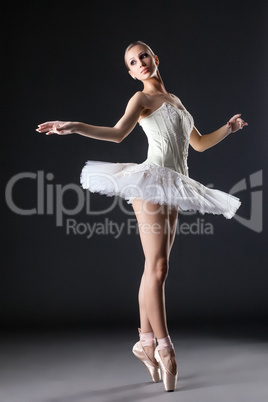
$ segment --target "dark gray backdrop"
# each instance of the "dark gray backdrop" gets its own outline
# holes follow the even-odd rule
[[[259,203],[252,205],[250,175],[260,171],[265,173],[266,162],[267,56],[267,6],[265,1],[204,1],[114,2],[77,2],[71,5],[48,2],[27,2],[17,6],[9,5],[4,14],[2,63],[3,71],[2,109],[4,120],[2,127],[2,185],[3,191],[16,174],[44,175],[44,186],[40,185],[46,199],[48,191],[54,191],[53,202],[56,206],[56,186],[79,185],[80,172],[87,159],[117,162],[142,162],[146,157],[146,138],[139,126],[120,144],[92,140],[76,135],[63,137],[42,135],[35,132],[37,124],[51,119],[84,121],[92,124],[112,126],[120,118],[129,99],[142,85],[130,79],[123,62],[124,49],[131,41],[139,39],[148,43],[159,57],[161,74],[167,90],[177,95],[194,117],[197,128],[204,134],[219,128],[236,113],[241,113],[250,126],[202,154],[190,149],[189,158],[190,176],[197,180],[228,192],[238,182],[244,179],[248,189],[237,193],[243,203],[237,214],[247,221],[255,212],[261,224],[256,231],[235,219],[227,220],[223,216],[181,215],[179,221],[195,229],[195,233],[177,235],[171,257],[170,272],[166,287],[169,320],[179,325],[186,321],[200,323],[206,320],[264,320],[267,316],[267,251],[264,220],[265,208]],[[89,215],[84,208],[73,216],[64,216],[62,226],[56,226],[56,213],[23,216],[11,211],[3,196],[2,217],[2,246],[0,318],[3,325],[124,324],[138,325],[137,293],[143,266],[143,256],[139,238],[133,231],[115,239],[110,230],[106,235],[95,234],[90,240],[83,234],[67,234],[67,219],[73,218],[77,223],[103,224],[106,218],[110,223],[125,224],[135,217],[123,213],[118,205],[105,215]],[[13,186],[12,199],[20,208],[33,209],[37,203],[37,180],[25,177]],[[101,210],[111,205],[112,199],[95,194],[90,196],[92,210]],[[70,190],[64,196],[65,209],[77,206],[77,192]],[[213,234],[200,234],[200,227],[208,223],[213,229]],[[263,190],[263,181],[258,180],[254,189],[261,197]],[[123,203],[130,213],[131,208]]]

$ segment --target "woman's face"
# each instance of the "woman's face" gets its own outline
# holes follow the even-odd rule
[[[147,79],[151,78],[157,75],[158,64],[158,60],[157,56],[153,56],[146,46],[142,45],[136,45],[129,50],[126,55],[126,61],[129,68],[129,72],[131,76],[135,79],[143,81]]]

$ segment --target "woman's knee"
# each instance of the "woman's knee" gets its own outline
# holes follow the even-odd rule
[[[165,257],[159,257],[154,260],[150,261],[147,260],[145,264],[145,273],[146,275],[150,275],[154,279],[163,284],[167,277],[169,264],[168,263],[168,259]]]

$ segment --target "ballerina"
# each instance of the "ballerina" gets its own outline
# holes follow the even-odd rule
[[[178,373],[175,350],[168,331],[165,303],[165,284],[169,267],[169,258],[176,231],[178,211],[191,210],[203,213],[223,214],[228,219],[233,216],[240,205],[239,199],[222,191],[208,188],[188,176],[187,156],[189,144],[197,151],[201,152],[217,144],[229,135],[248,125],[239,114],[234,115],[226,124],[210,134],[201,135],[195,126],[193,118],[183,105],[180,99],[166,90],[159,72],[159,58],[148,45],[140,41],[130,43],[125,52],[125,63],[131,78],[143,82],[143,90],[135,93],[128,102],[124,115],[113,127],[94,126],[80,122],[62,121],[51,121],[38,125],[37,131],[41,133],[63,135],[76,133],[91,138],[119,143],[131,133],[138,122],[147,136],[149,145],[147,159],[142,163],[115,163],[95,161],[88,161],[81,172],[81,181],[83,188],[109,196],[119,195],[132,205],[137,220],[141,242],[145,258],[145,263],[138,294],[140,321],[139,336],[140,340],[133,346],[133,352],[146,366],[154,382],[159,382],[162,374],[165,391],[175,391]]]

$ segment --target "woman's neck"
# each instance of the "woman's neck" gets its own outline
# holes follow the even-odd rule
[[[147,80],[143,81],[144,88],[143,91],[145,93],[148,95],[157,95],[161,94],[165,95],[168,93],[165,88],[165,87],[158,70],[158,75],[157,77],[153,77]]]

